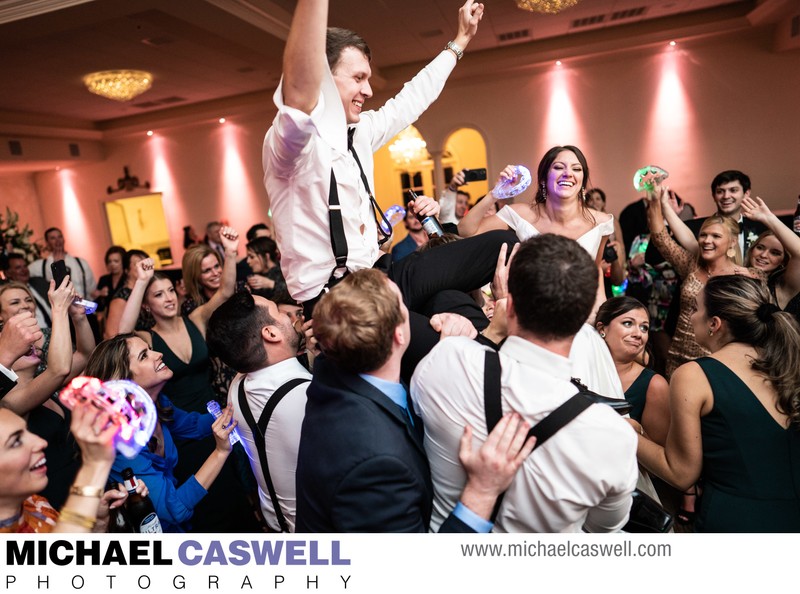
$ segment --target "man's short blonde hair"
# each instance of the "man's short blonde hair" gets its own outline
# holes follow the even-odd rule
[[[314,334],[324,355],[334,361],[338,366],[352,373],[365,373],[376,370],[387,361],[392,349],[394,331],[404,320],[397,293],[393,291],[386,276],[376,269],[365,269],[350,274],[319,301],[314,309],[313,326]]]

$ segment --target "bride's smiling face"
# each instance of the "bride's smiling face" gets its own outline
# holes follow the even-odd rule
[[[584,177],[584,170],[578,158],[572,151],[566,150],[559,152],[549,169],[547,179],[547,194],[548,198],[554,197],[562,200],[576,196],[580,191],[583,185]]]

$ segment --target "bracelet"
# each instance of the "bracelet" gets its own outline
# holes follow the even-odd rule
[[[448,41],[445,47],[446,50],[450,50],[456,55],[457,61],[462,59],[464,53],[463,49],[458,46],[454,41]]]
[[[96,519],[84,515],[65,508],[61,510],[59,517],[59,522],[65,522],[77,525],[88,530],[92,530],[96,524]]]
[[[104,492],[103,489],[97,487],[73,485],[70,489],[69,493],[73,495],[88,497],[101,498]]]

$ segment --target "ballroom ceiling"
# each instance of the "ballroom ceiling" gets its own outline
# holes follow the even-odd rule
[[[14,125],[59,125],[103,130],[145,114],[183,108],[274,89],[280,77],[281,55],[295,0],[0,0],[0,134],[11,132]],[[587,40],[618,39],[637,30],[662,38],[670,33],[750,26],[748,16],[770,4],[773,12],[788,3],[783,0],[669,0],[583,0],[575,7],[552,17],[518,10],[512,0],[487,4],[486,15],[470,51],[491,52],[514,46],[535,58],[537,49],[555,43],[579,46]],[[361,31],[371,46],[378,74],[428,59],[455,35],[457,0],[331,0],[329,23]],[[154,73],[153,89],[123,104],[87,93],[80,79],[90,71],[133,67]]]

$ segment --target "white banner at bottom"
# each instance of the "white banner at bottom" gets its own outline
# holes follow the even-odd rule
[[[642,535],[624,534],[602,535],[453,535],[449,534],[397,535],[370,534],[354,535],[161,535],[151,538],[134,535],[62,535],[0,535],[1,591],[14,593],[53,592],[59,594],[109,592],[116,594],[186,592],[193,594],[247,592],[314,593],[450,593],[481,594],[504,591],[548,592],[566,587],[568,591],[618,594],[626,590],[644,590],[647,594],[674,593],[677,583],[690,583],[693,591],[706,586],[718,591],[728,588],[765,590],[795,585],[789,571],[777,569],[791,567],[800,541],[800,535]]]

